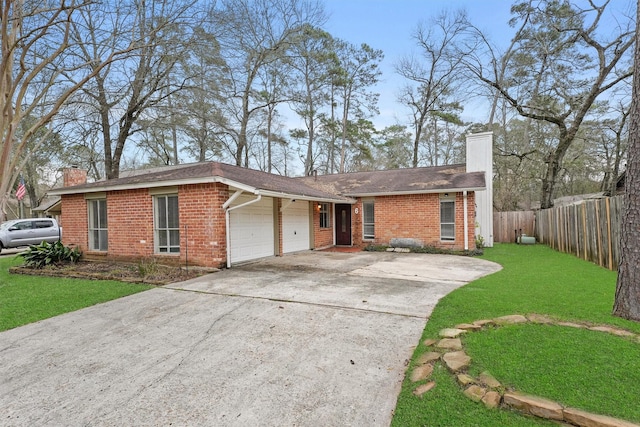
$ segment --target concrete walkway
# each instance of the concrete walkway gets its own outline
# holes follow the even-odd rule
[[[306,252],[279,258],[274,258],[131,296],[0,333],[0,424],[13,426],[54,425],[78,426],[136,425],[297,426],[337,426],[349,425],[388,426],[406,367],[432,309],[439,298],[470,280],[500,269],[495,264],[478,259],[422,254]]]

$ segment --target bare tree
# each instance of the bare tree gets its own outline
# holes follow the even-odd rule
[[[604,40],[598,31],[609,0],[598,6],[590,0],[588,9],[580,9],[565,0],[529,0],[513,5],[512,10],[515,15],[512,21],[524,24],[516,35],[514,46],[508,58],[504,61],[507,71],[505,76],[501,76],[500,59],[492,55],[488,68],[477,55],[474,61],[467,61],[470,71],[483,82],[497,90],[504,99],[524,117],[553,124],[558,129],[558,142],[546,155],[546,169],[542,181],[541,207],[552,207],[555,188],[561,173],[563,160],[579,129],[597,98],[629,77],[631,72],[626,60],[633,41],[632,20],[628,20],[610,40]]]
[[[259,110],[266,107],[267,103],[254,98],[259,75],[262,69],[269,65],[282,60],[297,36],[308,25],[321,25],[325,18],[321,5],[314,0],[220,0],[212,12],[211,17],[216,29],[216,37],[220,44],[222,55],[227,62],[230,85],[227,90],[227,96],[233,102],[226,115],[229,119],[228,133],[234,146],[230,146],[236,164],[248,166],[248,128],[254,114]]]
[[[189,80],[184,90],[179,93],[175,108],[170,109],[170,114],[180,122],[180,131],[185,137],[187,143],[184,148],[196,161],[201,162],[214,158],[219,160],[224,157],[222,140],[228,120],[224,115],[225,106],[227,101],[222,95],[222,87],[228,86],[229,81],[225,80],[225,70],[226,64],[220,53],[220,46],[211,29],[204,26],[195,30],[195,39],[191,45],[181,67]]]
[[[32,135],[25,148],[25,160],[22,170],[22,176],[24,180],[27,195],[32,209],[38,206],[43,198],[48,187],[54,183],[47,182],[50,175],[52,167],[62,150],[62,142],[60,134],[49,125],[36,130]],[[25,117],[21,123],[17,135],[20,139],[24,131],[28,130],[37,118],[33,117]],[[43,181],[45,185],[41,185]]]
[[[71,96],[79,90],[82,86],[116,58],[131,50],[132,46],[125,44],[105,55],[90,58],[93,67],[89,70],[83,68],[83,63],[69,61],[68,53],[77,47],[70,38],[73,17],[88,7],[88,2],[52,2],[43,7],[41,3],[22,0],[5,0],[0,3],[0,24],[2,28],[0,39],[2,54],[0,66],[0,127],[2,134],[0,145],[0,221],[5,219],[5,210],[13,184],[28,160],[27,146],[36,132],[40,131],[49,124]],[[17,131],[27,117],[33,117],[37,108],[37,118],[30,122],[18,138]],[[70,83],[64,76],[72,74],[76,77]],[[47,138],[39,138],[41,145]],[[38,150],[37,143],[30,150]]]
[[[593,170],[599,182],[599,190],[608,196],[615,195],[617,182],[621,171],[624,167],[627,152],[629,104],[625,99],[599,102],[592,109],[592,118],[584,121],[583,126],[575,141],[583,140],[584,150],[582,154],[586,158],[588,163],[585,167]]]
[[[364,43],[358,47],[347,42],[336,42],[337,68],[333,75],[338,99],[341,105],[341,139],[339,172],[343,174],[346,170],[346,164],[348,145],[354,142],[348,137],[353,134],[358,136],[359,132],[354,132],[357,121],[368,118],[367,113],[377,112],[377,106],[378,94],[369,90],[378,80],[380,75],[379,64],[383,57],[382,51],[374,49]]]
[[[90,85],[84,85],[82,92],[91,108],[96,111],[104,145],[104,166],[106,179],[118,178],[125,145],[132,135],[140,129],[136,125],[145,112],[182,87],[182,82],[172,88],[169,77],[177,65],[191,36],[188,26],[193,25],[195,0],[152,0],[118,4],[117,8],[112,3],[93,3],[82,11],[73,21],[73,37],[79,46],[78,59],[86,64],[93,77]],[[99,70],[95,70],[94,60],[119,49],[123,44],[135,46],[131,54]]]
[[[314,155],[315,142],[320,121],[324,114],[323,109],[329,102],[332,70],[335,66],[336,57],[333,51],[333,38],[325,31],[307,25],[292,46],[289,56],[289,62],[298,76],[294,79],[295,85],[292,89],[292,103],[294,111],[304,120],[306,128],[306,153],[304,157],[304,175],[310,175],[315,168]]]
[[[460,11],[453,13],[443,13],[427,24],[420,24],[413,33],[413,38],[418,47],[420,57],[411,56],[402,58],[395,66],[396,72],[410,82],[401,92],[399,101],[410,109],[412,118],[412,126],[414,130],[412,167],[418,167],[420,158],[419,152],[420,142],[424,138],[423,131],[429,119],[437,119],[438,114],[447,113],[444,109],[447,105],[452,105],[451,98],[452,94],[461,92],[457,88],[457,82],[460,80],[464,54],[460,50],[466,46],[462,39],[466,38],[469,25],[466,13]]]
[[[411,160],[412,154],[410,149],[412,136],[405,125],[392,125],[385,128],[378,133],[373,160],[372,169],[379,169],[383,170],[390,169],[406,168],[411,166]]]
[[[265,107],[261,110],[264,119],[261,134],[264,138],[265,143],[266,159],[264,170],[271,173],[273,169],[274,159],[274,144],[281,143],[282,139],[277,131],[279,116],[277,109],[279,105],[290,100],[289,96],[290,90],[288,89],[291,70],[287,61],[277,61],[263,68],[259,74],[257,88],[255,95],[255,99]]]

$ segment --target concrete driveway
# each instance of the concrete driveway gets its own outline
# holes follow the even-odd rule
[[[159,288],[0,333],[0,425],[15,426],[207,425],[212,426],[338,426],[351,425],[388,426],[408,361],[437,299],[467,282],[500,269],[496,264],[472,258],[418,254],[305,252],[242,266],[185,282]]]

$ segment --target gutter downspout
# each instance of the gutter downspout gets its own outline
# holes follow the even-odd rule
[[[257,202],[261,200],[262,196],[259,194],[257,194],[257,198],[244,203],[233,207],[229,207],[230,204],[242,194],[243,190],[238,190],[222,205],[223,209],[225,209],[226,235],[226,248],[227,268],[231,268],[230,253],[230,211],[252,204]]]
[[[469,246],[468,229],[469,225],[468,224],[468,197],[467,190],[463,190],[463,202],[464,224],[464,250],[467,251],[469,250]]]

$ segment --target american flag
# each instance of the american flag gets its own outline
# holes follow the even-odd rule
[[[26,194],[26,189],[24,181],[24,180],[21,176],[20,181],[20,182],[16,190],[16,197],[18,200],[22,200]]]

